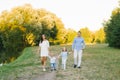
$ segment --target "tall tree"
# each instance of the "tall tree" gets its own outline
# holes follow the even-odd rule
[[[107,40],[107,41],[109,44],[109,46],[113,47],[120,48],[120,8],[117,8],[113,10],[112,13],[111,17],[105,24],[104,22],[106,36]]]
[[[58,37],[58,36],[62,31],[63,28],[64,30],[64,26],[61,20],[54,14],[44,9],[33,9],[31,5],[29,4],[24,4],[26,5],[16,7],[12,9],[12,10],[8,12],[9,11],[3,11],[0,15],[0,41],[1,39],[0,43],[4,45],[2,46],[6,49],[5,50],[4,54],[8,57],[8,60],[9,62],[12,57],[16,57],[15,58],[19,56],[19,52],[21,52],[25,47],[30,46],[38,45],[42,33],[45,33],[48,37],[53,39],[54,40],[58,39],[60,43],[61,37],[62,36]]]

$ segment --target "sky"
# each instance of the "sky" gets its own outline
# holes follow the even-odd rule
[[[81,29],[81,28],[88,27],[90,31],[95,31],[101,28],[102,27],[103,20],[108,20],[110,18],[112,10],[117,7],[118,7],[118,0],[1,0],[0,3],[0,13],[4,10],[12,10],[10,9],[17,6],[21,6],[25,4],[30,4],[34,7],[32,8],[43,8],[55,14],[61,19],[64,24],[65,28],[71,28],[77,31]]]

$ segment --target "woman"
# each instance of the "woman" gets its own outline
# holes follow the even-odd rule
[[[41,38],[41,40],[39,44],[41,50],[40,51],[41,61],[43,69],[43,71],[46,71],[46,63],[49,51],[49,41],[47,40],[45,35],[43,34]]]
[[[81,36],[81,34],[80,30],[77,34],[77,36],[74,40],[72,45],[72,49],[74,53],[74,68],[79,67],[77,68],[81,68],[81,62],[83,49],[85,48],[85,44],[84,40]]]

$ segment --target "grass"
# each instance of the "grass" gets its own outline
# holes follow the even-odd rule
[[[120,49],[116,49],[108,47],[106,44],[98,44],[94,45],[88,45],[84,51],[82,59],[82,68],[80,69],[74,69],[73,66],[73,56],[71,53],[68,57],[67,64],[67,68],[65,71],[60,69],[60,64],[61,60],[59,60],[59,69],[56,73],[56,80],[120,80]],[[42,72],[42,70],[39,58],[38,47],[29,47],[24,50],[22,55],[15,61],[9,64],[5,64],[4,66],[0,67],[0,80],[31,80],[39,75],[42,75],[48,72]],[[61,46],[51,46],[51,53],[58,54],[60,53],[61,49],[62,46],[65,46],[63,45]],[[68,51],[71,51],[71,46],[69,45],[67,45]],[[46,66],[49,66],[49,62],[48,65]]]
[[[24,79],[30,80],[31,78],[36,76],[36,74],[40,75],[41,70],[40,67],[41,69],[40,64],[39,55],[37,51],[38,51],[38,47],[29,47],[31,48],[26,48],[23,52],[23,54],[15,61],[9,64],[5,64],[4,66],[0,67],[0,80],[26,80]]]
[[[82,68],[80,69],[74,69],[73,66],[73,55],[69,55],[68,61],[67,64],[67,69],[66,71],[62,71],[62,70],[57,72],[57,80],[120,80],[120,50],[118,49],[116,49],[108,47],[107,46],[106,44],[102,44],[100,45],[88,45],[84,51],[82,61],[82,66],[81,64]],[[70,48],[70,46],[67,47]]]

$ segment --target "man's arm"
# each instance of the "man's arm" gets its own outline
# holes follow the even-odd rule
[[[75,44],[76,43],[75,38],[72,44],[72,52],[74,52]]]
[[[83,47],[82,45],[84,51],[85,48],[85,42],[83,38]]]

